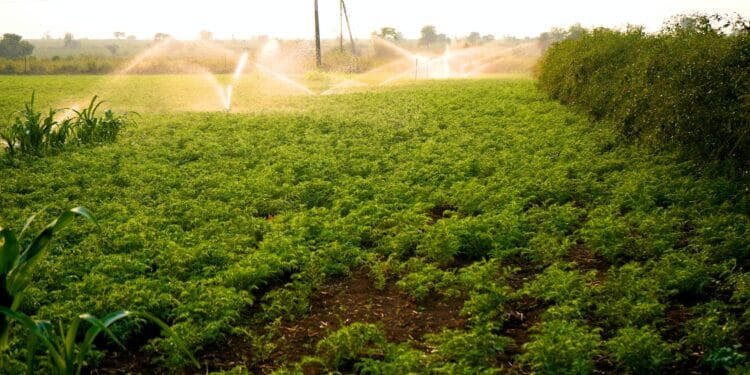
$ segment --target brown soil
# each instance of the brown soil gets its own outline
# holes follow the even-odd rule
[[[349,277],[336,280],[324,286],[311,301],[311,310],[309,316],[300,321],[286,323],[279,328],[280,339],[276,342],[278,349],[262,366],[262,370],[270,370],[278,361],[289,363],[299,360],[303,355],[314,354],[314,344],[332,331],[355,322],[372,323],[381,325],[389,342],[412,342],[416,348],[427,350],[420,342],[425,334],[438,332],[445,328],[461,328],[466,322],[458,316],[463,300],[446,300],[434,297],[418,304],[408,295],[399,290],[394,281],[388,283],[383,291],[377,290],[365,270],[359,270]]]
[[[414,347],[426,351],[431,350],[421,342],[425,334],[439,332],[443,329],[454,329],[463,327],[466,321],[458,315],[463,303],[461,299],[447,300],[433,296],[419,303],[415,302],[412,297],[398,289],[394,282],[389,282],[383,290],[377,290],[373,280],[369,278],[366,270],[357,270],[350,277],[334,280],[323,286],[310,302],[309,316],[293,322],[283,322],[273,340],[276,349],[266,359],[257,359],[251,344],[238,336],[230,336],[225,341],[208,348],[198,355],[203,368],[198,371],[187,369],[204,375],[207,371],[226,370],[242,365],[255,373],[268,373],[283,364],[294,363],[306,355],[315,355],[315,344],[326,335],[342,326],[356,322],[379,324],[384,330],[389,342],[411,342]],[[90,373],[97,374],[114,374],[139,373],[150,374],[167,373],[163,370],[154,369],[145,354],[111,353],[100,368]]]
[[[430,219],[429,225],[435,224],[439,220],[445,218],[446,212],[449,211],[456,211],[458,210],[455,206],[442,204],[435,206],[429,210],[428,210],[427,214]]]
[[[596,270],[596,276],[595,285],[600,284],[605,280],[607,271],[609,270],[610,265],[603,259],[597,256],[583,243],[579,242],[570,249],[564,258],[566,261],[573,262],[577,265],[579,270],[584,271]]]

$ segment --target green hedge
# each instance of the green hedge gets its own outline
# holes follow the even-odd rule
[[[718,16],[693,15],[676,17],[657,34],[647,34],[640,28],[629,27],[626,31],[603,29],[588,30],[552,45],[540,61],[537,72],[539,86],[553,98],[581,109],[596,119],[611,120],[624,139],[645,142],[659,148],[676,146],[687,154],[705,162],[721,161],[733,171],[747,175],[750,162],[750,26],[745,20]]]

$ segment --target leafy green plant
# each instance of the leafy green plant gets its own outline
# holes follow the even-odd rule
[[[354,368],[357,373],[365,375],[402,375],[424,373],[429,372],[428,363],[429,357],[421,351],[412,348],[406,344],[387,344],[383,358],[364,358],[355,364]]]
[[[106,110],[103,117],[97,117],[96,113],[104,101],[98,100],[98,96],[94,96],[87,107],[79,111],[73,110],[76,115],[75,120],[75,127],[76,141],[82,144],[92,144],[99,143],[114,142],[123,128],[131,122],[128,113],[117,115],[110,109]]]
[[[594,358],[600,353],[601,340],[597,329],[591,329],[574,321],[552,320],[540,324],[533,329],[536,333],[532,335],[532,340],[524,346],[525,352],[520,356],[520,360],[528,365],[535,371],[550,374],[584,374],[591,373],[594,368]]]
[[[408,261],[403,263],[402,267],[407,273],[395,284],[400,288],[418,300],[422,300],[438,289],[442,292],[446,292],[449,294],[452,292],[449,287],[453,280],[453,274],[449,271],[443,271],[433,264],[425,262],[421,259],[417,258],[413,258]]]
[[[372,324],[355,323],[343,327],[329,335],[318,343],[316,347],[318,352],[322,357],[329,368],[333,369],[337,369],[342,366],[345,362],[354,360],[362,356],[370,356],[376,354],[382,354],[386,342],[385,335],[381,328]]]
[[[37,345],[41,344],[48,357],[48,366],[51,374],[66,375],[80,374],[82,369],[87,363],[88,356],[93,347],[94,341],[100,333],[104,332],[116,343],[122,348],[126,349],[124,345],[115,337],[109,329],[111,325],[120,320],[129,317],[137,317],[151,322],[159,326],[165,334],[171,338],[183,352],[187,354],[196,367],[201,367],[179,338],[163,321],[147,313],[123,310],[112,313],[101,319],[89,314],[81,314],[70,323],[66,330],[61,323],[56,330],[49,321],[35,321],[23,313],[0,306],[0,314],[16,321],[24,328],[30,332],[27,350],[27,363],[29,375],[33,373],[35,354]],[[77,341],[80,324],[85,321],[92,326],[86,331],[82,341]]]
[[[595,270],[583,275],[575,270],[567,271],[558,264],[554,264],[521,289],[521,293],[555,305],[545,313],[556,318],[577,319],[582,318],[589,310],[593,303],[592,296],[595,289],[588,284],[594,280]]]
[[[95,95],[88,106],[80,111],[72,110],[77,116],[59,121],[55,118],[60,113],[60,109],[50,109],[46,116],[35,110],[35,92],[32,92],[31,100],[24,104],[24,109],[18,112],[12,124],[0,132],[0,139],[5,143],[7,154],[11,156],[17,152],[38,156],[42,156],[53,150],[59,150],[69,143],[88,144],[114,142],[124,127],[132,122],[128,113],[117,115],[109,108],[102,117],[97,117],[96,113],[103,101],[98,101]]]
[[[623,368],[637,374],[654,374],[659,373],[661,369],[675,359],[673,352],[676,346],[664,342],[659,333],[649,326],[645,326],[640,328],[629,327],[623,328],[617,331],[617,335],[606,342],[605,347],[613,359]]]
[[[734,353],[740,344],[738,340],[738,332],[740,328],[737,321],[729,310],[729,306],[717,301],[713,301],[708,303],[695,306],[691,309],[697,316],[685,323],[685,335],[681,341],[694,351],[702,354],[701,361],[714,369],[733,366],[743,359],[741,353]]]
[[[82,207],[76,207],[61,214],[57,219],[53,221],[38,235],[31,242],[27,247],[23,248],[12,230],[0,226],[0,234],[3,240],[3,245],[0,249],[0,306],[11,311],[16,309],[20,303],[23,293],[31,283],[33,271],[41,258],[49,247],[50,242],[56,234],[68,224],[77,214],[96,224],[95,218],[89,211]],[[6,348],[9,323],[5,316],[0,316],[0,351]],[[29,226],[36,216],[31,216],[20,234],[22,235]]]
[[[595,275],[595,270],[583,275],[575,270],[567,270],[559,264],[554,264],[547,268],[532,281],[524,286],[522,293],[538,298],[546,302],[563,303],[578,299],[588,300],[592,291],[587,284],[593,280]]]
[[[492,332],[491,326],[476,326],[467,331],[453,330],[445,330],[441,333],[428,335],[425,341],[436,347],[434,355],[441,359],[435,362],[448,364],[445,372],[454,373],[450,368],[461,369],[465,372],[477,373],[483,369],[488,369],[493,367],[499,353],[503,353],[506,347],[514,341],[510,338],[498,335]]]
[[[704,359],[704,363],[707,363],[712,371],[725,370],[729,370],[738,365],[745,363],[747,355],[738,351],[742,345],[737,344],[732,347],[722,347],[711,351]]]
[[[580,38],[571,38],[555,44],[546,52],[539,64],[539,86],[553,98],[575,106],[597,119],[610,119],[624,140],[644,142],[661,149],[677,146],[683,153],[699,162],[727,161],[735,175],[746,175],[750,137],[746,107],[750,78],[747,68],[750,61],[746,52],[750,43],[747,21],[739,16],[694,14],[675,16],[658,34],[647,34],[641,27],[630,27],[623,31],[600,28],[584,32]]]
[[[18,112],[11,126],[2,133],[2,137],[6,144],[9,154],[14,154],[17,147],[20,152],[33,155],[40,156],[44,154],[54,146],[58,146],[53,134],[58,123],[54,118],[58,111],[51,109],[46,117],[42,117],[41,112],[36,112],[34,108],[35,100],[35,92],[32,92],[31,100],[24,104],[24,109]]]
[[[112,313],[101,320],[90,314],[81,314],[70,323],[67,330],[60,324],[56,331],[48,321],[36,321],[27,315],[16,310],[26,290],[31,284],[33,272],[56,234],[71,222],[77,214],[98,225],[93,215],[84,207],[77,207],[63,213],[36,236],[27,247],[23,248],[12,230],[0,226],[0,235],[3,241],[0,250],[0,352],[7,349],[10,322],[15,321],[30,332],[27,350],[27,366],[29,373],[33,373],[36,346],[40,342],[49,358],[48,365],[51,372],[57,374],[79,374],[86,363],[94,341],[99,334],[104,332],[123,348],[122,343],[109,331],[109,326],[121,319],[129,317],[138,317],[158,325],[188,356],[194,364],[199,365],[180,339],[164,322],[148,313],[123,310]],[[84,320],[93,326],[86,331],[83,341],[77,342],[79,327]],[[28,219],[21,233],[21,237],[34,220],[35,215]]]
[[[665,296],[665,292],[659,282],[645,273],[645,269],[636,263],[629,263],[619,268],[613,266],[607,274],[607,279],[599,289],[596,298],[596,307],[597,313],[606,318],[609,325],[617,327],[651,325],[663,319],[665,306],[660,300]]]

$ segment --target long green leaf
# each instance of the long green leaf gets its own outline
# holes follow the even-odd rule
[[[89,322],[92,326],[87,332],[82,345],[82,348],[86,348],[87,352],[97,335],[103,331],[117,344],[123,349],[125,350],[126,348],[109,329],[108,327],[115,322],[131,315],[131,312],[124,310],[123,310],[107,315],[103,321],[90,314],[81,314],[79,318]],[[111,318],[114,314],[115,318]],[[85,352],[81,349],[81,353]]]
[[[19,255],[21,248],[19,243],[13,232],[8,229],[0,227],[0,236],[3,240],[2,247],[0,247],[0,306],[11,308],[14,303],[14,297],[8,289],[8,281],[7,274],[12,268]],[[9,331],[9,323],[8,318],[4,315],[0,315],[0,351],[4,351],[7,347]]]
[[[36,349],[38,341],[38,337],[34,335],[30,335],[27,344],[26,358],[27,374],[33,375],[34,371],[34,362]]]
[[[23,238],[23,236],[26,231],[39,213],[45,210],[46,207],[45,207],[30,216],[26,221],[19,235],[19,237]]]
[[[74,364],[75,360],[76,344],[76,338],[78,330],[80,323],[80,319],[74,319],[70,324],[68,328],[67,333],[65,336],[65,340],[62,346],[63,350],[62,351],[67,364],[68,368],[72,368]],[[60,332],[61,336],[64,333],[61,326]]]
[[[168,325],[158,318],[148,313],[142,312],[132,312],[132,314],[145,318],[150,321],[156,324],[161,328],[165,335],[169,337],[175,342],[179,349],[183,351],[190,359],[197,368],[201,368],[199,363],[188,349],[186,344],[182,340]]]
[[[39,257],[47,247],[55,233],[61,230],[72,220],[75,215],[79,215],[94,223],[98,226],[98,223],[90,212],[82,207],[77,207],[61,214],[58,218],[48,225],[20,255],[16,261],[16,265],[9,274],[7,287],[9,292],[14,295],[19,293],[26,288],[31,279],[31,273],[32,269]]]
[[[52,359],[59,368],[65,368],[66,363],[61,356],[58,350],[50,339],[49,334],[48,334],[43,322],[37,322],[21,312],[18,312],[2,306],[0,306],[0,314],[17,321],[24,327],[30,331],[36,338],[42,342],[47,349],[48,353]]]
[[[99,223],[98,222],[90,211],[83,207],[79,206],[72,209],[69,211],[81,216],[85,218],[99,227]]]
[[[0,234],[4,241],[2,247],[0,250],[0,277],[4,278],[13,266],[20,253],[20,246],[17,239],[12,231],[8,229],[0,227]]]
[[[79,317],[85,320],[93,325],[87,332],[79,352],[79,371],[84,359],[83,357],[90,349],[96,336],[103,331],[115,341],[119,346],[124,347],[109,330],[108,327],[114,323],[127,317],[139,317],[147,320],[159,326],[163,333],[174,341],[180,350],[184,352],[195,366],[200,368],[200,364],[188,349],[184,342],[179,337],[168,325],[158,318],[148,313],[125,310],[121,310],[112,313],[100,320],[88,314],[83,314]]]

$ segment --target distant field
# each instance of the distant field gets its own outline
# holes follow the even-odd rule
[[[5,91],[0,97],[0,114],[6,114],[23,108],[23,103],[29,100],[32,92],[36,90],[36,99],[40,109],[48,107],[65,108],[86,104],[94,94],[107,101],[107,106],[120,111],[155,112],[223,111],[223,105],[213,81],[223,90],[231,78],[227,75],[210,76],[193,74],[176,75],[143,75],[109,76],[93,75],[71,76],[0,76],[0,85]],[[349,102],[352,98],[341,96],[314,95],[330,89],[340,82],[355,79],[362,84],[333,90],[338,93],[367,93],[411,90],[411,86],[401,87],[396,83],[389,86],[377,85],[389,76],[384,73],[364,76],[339,74],[309,74],[290,77],[298,84],[310,88],[311,95],[300,88],[266,76],[250,73],[242,76],[241,80],[233,87],[232,112],[283,111],[309,108],[317,106],[329,107],[338,100]],[[528,77],[522,74],[496,75],[495,77],[525,81],[529,81]],[[427,81],[416,85],[426,87],[442,84]],[[335,112],[340,112],[347,108],[343,103]]]
[[[202,373],[236,368],[236,374],[291,370],[378,373],[476,373],[492,369],[518,373],[566,371],[655,372],[682,373],[746,365],[750,278],[743,270],[748,260],[750,231],[746,193],[731,181],[697,177],[693,166],[666,152],[655,155],[640,147],[623,146],[606,124],[596,124],[545,97],[526,77],[408,82],[391,86],[357,87],[345,95],[305,95],[287,86],[248,74],[235,88],[232,113],[224,113],[210,83],[198,75],[164,76],[0,77],[0,124],[36,90],[40,109],[72,105],[98,94],[119,111],[138,111],[142,116],[115,144],[69,150],[41,159],[21,158],[13,165],[0,162],[0,223],[20,230],[28,216],[40,212],[31,230],[36,232],[61,210],[82,204],[96,214],[102,229],[81,222],[68,228],[46,258],[21,309],[40,318],[63,319],[86,311],[99,315],[122,308],[148,311],[168,321],[193,350],[204,368],[191,370],[169,340],[156,339],[158,330],[131,320],[115,327],[131,351],[127,354],[103,340],[98,347],[119,354],[92,363],[103,372],[173,373],[181,368]],[[0,374],[21,372],[25,342],[17,329]],[[309,75],[294,77],[318,93],[351,76]],[[709,357],[709,350],[719,350],[723,357]]]

